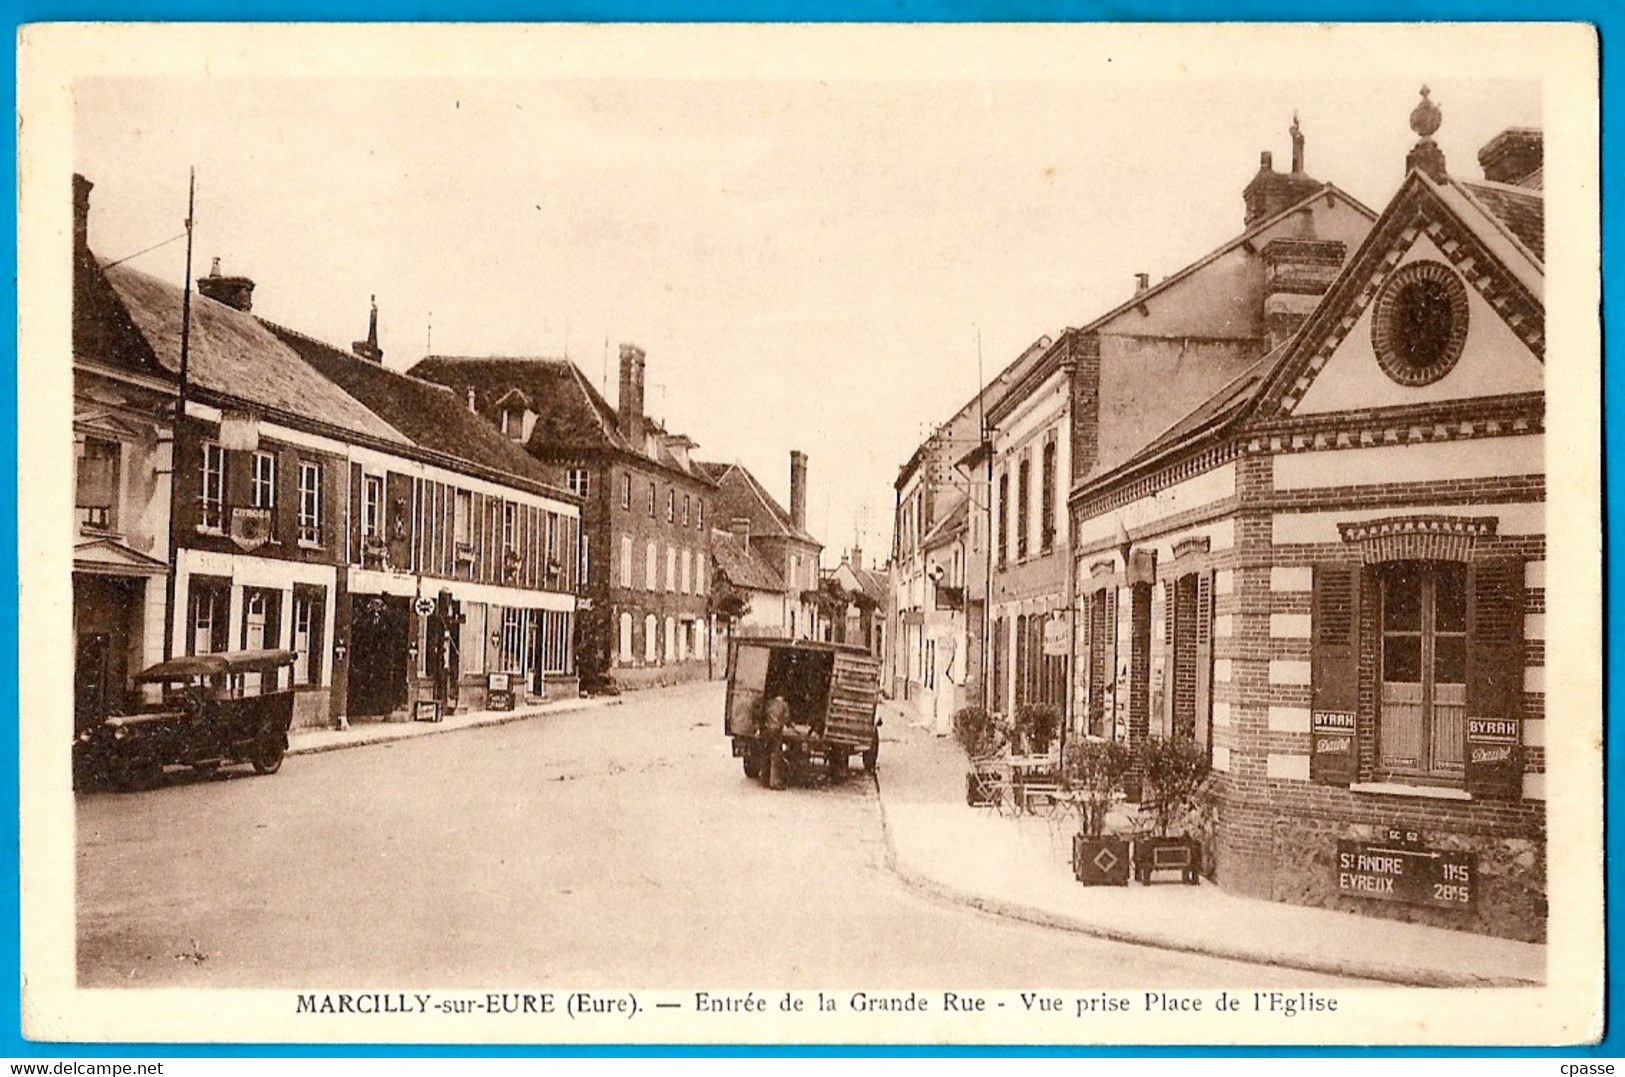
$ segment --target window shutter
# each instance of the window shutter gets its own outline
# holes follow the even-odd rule
[[[1195,715],[1195,741],[1211,756],[1212,747],[1211,720],[1212,708],[1213,626],[1213,571],[1199,573],[1197,581]]]
[[[1311,675],[1312,685],[1311,718],[1311,779],[1326,784],[1347,784],[1357,779],[1357,736],[1359,640],[1359,566],[1346,564],[1319,564],[1313,570]]]
[[[363,563],[362,540],[361,526],[362,522],[362,492],[363,480],[361,464],[351,462],[350,467],[348,522],[350,560],[357,564]]]
[[[1154,735],[1171,736],[1175,728],[1175,697],[1177,689],[1176,671],[1178,666],[1175,643],[1179,628],[1175,627],[1178,618],[1176,586],[1173,578],[1163,582],[1163,634],[1161,685],[1161,705],[1157,709],[1155,717],[1156,728],[1151,729]]]
[[[1522,559],[1514,557],[1497,557],[1470,564],[1467,572],[1468,604],[1467,718],[1465,780],[1467,791],[1475,796],[1517,798],[1522,795],[1521,752],[1521,710],[1524,666],[1523,637],[1524,596]]]

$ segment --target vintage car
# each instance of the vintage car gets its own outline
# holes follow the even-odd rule
[[[776,698],[784,699],[788,715],[779,741],[790,778],[823,772],[836,781],[844,778],[852,755],[860,756],[865,769],[872,773],[878,764],[879,724],[876,714],[879,691],[879,662],[862,648],[838,644],[776,638],[735,639],[729,650],[725,730],[732,742],[732,754],[742,760],[745,775],[768,782],[771,740],[767,721],[769,704]]]
[[[269,649],[183,656],[150,667],[135,678],[137,685],[161,685],[161,698],[127,713],[110,715],[80,730],[74,744],[74,775],[77,788],[108,785],[129,791],[150,788],[161,782],[165,765],[187,766],[205,772],[230,764],[248,763],[260,774],[276,773],[287,749],[294,702],[290,670],[298,655],[292,650]]]

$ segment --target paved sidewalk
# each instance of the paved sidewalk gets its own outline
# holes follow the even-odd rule
[[[384,743],[484,726],[499,725],[542,716],[619,705],[621,697],[587,697],[562,699],[529,706],[517,706],[513,711],[472,711],[448,716],[440,722],[392,721],[372,721],[352,722],[348,729],[308,728],[290,730],[288,755],[310,754],[366,745]]]
[[[1206,882],[1197,887],[1174,884],[1084,887],[1071,876],[1070,852],[1075,823],[1032,816],[1012,818],[964,805],[965,759],[956,742],[910,726],[904,713],[893,704],[883,704],[884,734],[878,777],[890,860],[898,875],[916,888],[999,915],[1118,940],[1245,961],[1420,986],[1525,986],[1545,982],[1546,947],[1444,929],[1237,896]]]

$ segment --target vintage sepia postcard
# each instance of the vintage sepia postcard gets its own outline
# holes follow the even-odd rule
[[[1603,984],[1598,46],[1585,25],[837,26],[53,25],[19,32],[21,839],[23,1034],[53,1043],[1574,1044],[1602,1035]]]

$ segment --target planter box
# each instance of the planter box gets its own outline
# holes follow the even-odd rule
[[[1080,833],[1073,836],[1073,871],[1077,880],[1085,885],[1103,885],[1126,886],[1129,880],[1130,854],[1129,842],[1121,838],[1106,836],[1096,839]]]
[[[1135,839],[1133,855],[1135,878],[1142,884],[1151,884],[1155,873],[1165,871],[1179,871],[1183,882],[1189,885],[1198,885],[1202,862],[1202,848],[1200,840],[1187,837],[1147,837]]]

